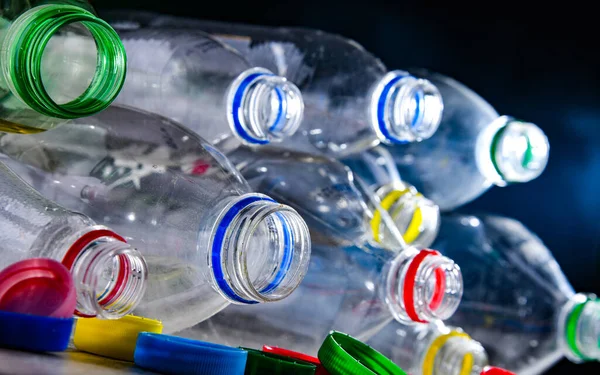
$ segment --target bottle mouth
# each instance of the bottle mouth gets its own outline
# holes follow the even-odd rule
[[[260,194],[246,194],[229,203],[216,222],[211,247],[211,253],[208,259],[214,283],[218,292],[232,303],[243,304],[278,301],[286,297],[296,289],[306,274],[310,256],[310,237],[307,225],[297,212],[291,208],[277,203],[267,196]]]
[[[241,73],[233,82],[228,90],[227,99],[228,107],[227,111],[229,124],[234,134],[244,143],[250,145],[263,145],[273,142],[279,142],[292,135],[296,132],[302,120],[304,108],[304,103],[299,89],[285,78],[274,74],[269,70],[261,68],[252,68]]]
[[[453,261],[436,251],[426,249],[418,251],[414,248],[406,249],[392,261],[388,272],[386,292],[386,300],[392,314],[396,320],[406,324],[430,322],[437,319],[442,320],[450,318],[456,310],[462,297],[463,289],[463,281],[460,269]]]
[[[405,243],[409,245],[420,247],[427,247],[431,245],[435,239],[439,231],[440,217],[439,207],[430,200],[426,198],[411,185],[398,186],[398,184],[391,184],[380,187],[376,193],[380,200],[380,208],[386,211],[399,231]],[[386,238],[393,235],[383,221],[380,213],[376,210],[371,221],[371,225],[375,239],[379,242],[384,242]]]
[[[559,317],[559,341],[564,353],[572,362],[579,363],[585,361],[600,361],[600,301],[595,294],[583,294],[579,293],[574,295],[563,308]]]
[[[449,333],[438,337],[430,346],[429,352],[427,354],[430,359],[429,363],[434,372],[428,371],[430,375],[440,374],[461,375],[480,375],[488,364],[488,359],[486,351],[479,342],[471,339],[468,335],[461,331],[452,331]],[[424,371],[424,374],[428,373]]]
[[[148,273],[147,265],[142,255],[135,249],[126,243],[124,239],[115,233],[103,227],[97,227],[86,233],[75,241],[67,252],[62,262],[72,273],[77,291],[77,306],[75,314],[82,317],[96,317],[108,319],[118,319],[130,313],[140,302],[145,292]]]
[[[406,72],[397,70],[388,73],[377,83],[373,91],[370,110],[372,123],[375,131],[381,141],[390,144],[400,144],[419,141],[429,138],[436,132],[441,120],[443,109],[443,103],[441,95],[437,87],[427,80],[414,77]]]
[[[73,5],[49,4],[35,7],[22,14],[9,28],[0,53],[3,74],[13,94],[35,111],[48,116],[57,118],[70,119],[92,115],[108,107],[120,91],[125,79],[126,67],[126,57],[124,48],[116,32],[104,21],[82,8]],[[86,90],[76,98],[68,102],[60,104],[53,100],[43,83],[42,73],[44,52],[48,43],[55,33],[64,26],[72,23],[80,23],[88,30],[95,42],[97,52],[96,69],[95,74]]]

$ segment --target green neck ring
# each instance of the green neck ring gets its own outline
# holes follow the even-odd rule
[[[565,330],[566,340],[567,344],[571,350],[576,356],[585,361],[591,361],[592,359],[585,356],[579,349],[577,345],[577,328],[580,317],[586,304],[593,300],[588,298],[586,301],[578,304],[573,308],[567,317]]]

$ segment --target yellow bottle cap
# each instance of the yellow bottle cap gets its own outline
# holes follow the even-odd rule
[[[129,315],[117,320],[108,320],[93,318],[81,318],[77,319],[73,341],[76,348],[83,351],[103,356],[133,362],[135,348],[139,332],[162,333],[163,326],[160,321],[131,315]]]

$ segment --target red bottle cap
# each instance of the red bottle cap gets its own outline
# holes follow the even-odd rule
[[[0,310],[16,313],[36,315],[58,318],[72,318],[76,304],[76,290],[71,274],[64,265],[51,259],[39,258],[33,258],[14,263],[0,272]]]
[[[481,375],[516,375],[516,374],[507,370],[501,368],[490,366],[486,366],[480,374]]]
[[[316,357],[311,356],[306,354],[278,347],[264,345],[262,350],[265,352],[271,353],[291,358],[305,361],[316,365],[317,366],[316,370],[315,375],[330,375],[327,371],[321,364],[320,360]]]

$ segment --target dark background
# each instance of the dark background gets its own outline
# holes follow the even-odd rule
[[[551,146],[550,162],[544,174],[531,183],[503,188],[494,188],[468,207],[502,214],[518,219],[539,235],[552,251],[576,290],[600,294],[600,61],[597,51],[600,47],[597,12],[571,3],[563,3],[555,8],[550,6],[526,8],[526,2],[496,6],[488,2],[480,2],[478,6],[453,2],[401,1],[391,5],[378,0],[337,3],[330,1],[215,1],[181,0],[109,1],[95,0],[94,5],[99,9],[128,8],[225,21],[282,26],[304,26],[341,34],[355,40],[380,58],[391,69],[423,67],[449,75],[464,83],[489,101],[500,113],[514,116],[538,124],[548,135]],[[599,373],[599,364],[574,365],[563,359],[549,374]]]

